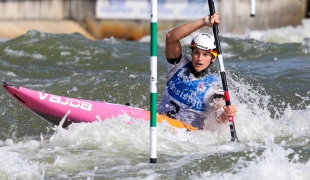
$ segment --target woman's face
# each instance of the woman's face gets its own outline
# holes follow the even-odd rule
[[[207,68],[210,64],[210,63],[215,61],[215,58],[213,58],[212,54],[204,50],[194,47],[191,54],[192,58],[192,62],[193,66],[197,73]]]

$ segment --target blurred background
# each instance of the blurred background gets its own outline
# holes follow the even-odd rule
[[[90,39],[94,40],[112,37],[129,40],[139,40],[143,37],[149,34],[150,4],[150,0],[0,0],[0,39],[11,39],[26,33],[29,30],[36,30],[51,33],[72,33],[77,32]],[[225,33],[242,34],[249,30],[263,30],[288,26],[296,26],[301,24],[303,19],[310,17],[310,0],[281,0],[281,4],[278,0],[214,0],[217,12],[219,10],[221,17],[221,22],[220,30]],[[195,20],[209,14],[208,0],[158,0],[158,30],[170,29],[187,21]],[[197,11],[197,9],[205,9],[205,11]]]

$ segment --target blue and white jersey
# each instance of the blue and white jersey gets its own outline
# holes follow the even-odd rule
[[[159,113],[166,114],[171,117],[180,120],[185,123],[193,126],[199,129],[203,129],[204,121],[208,115],[207,111],[212,100],[212,96],[223,92],[217,88],[219,88],[219,80],[218,75],[208,72],[201,77],[197,78],[192,73],[192,62],[182,53],[181,61],[177,64],[172,64],[168,63],[168,73],[165,92],[159,104],[158,109]]]

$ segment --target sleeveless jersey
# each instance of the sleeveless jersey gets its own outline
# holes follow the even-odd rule
[[[165,92],[159,104],[158,109],[158,113],[165,114],[175,119],[177,119],[185,123],[193,126],[199,129],[203,129],[204,121],[208,115],[207,111],[212,100],[214,94],[219,94],[219,77],[209,71],[201,77],[197,78],[191,73],[192,63],[182,51],[182,58],[178,64],[172,64],[168,63],[168,73]]]

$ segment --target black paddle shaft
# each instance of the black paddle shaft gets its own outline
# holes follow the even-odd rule
[[[213,32],[215,40],[215,44],[217,49],[219,59],[220,67],[220,71],[222,82],[224,93],[224,94],[226,105],[227,106],[231,105],[229,94],[226,77],[222,55],[221,47],[220,45],[218,24],[214,23],[213,26]],[[230,124],[231,137],[231,141],[239,141],[237,136],[234,124],[234,118],[235,117],[232,116],[228,117]],[[215,13],[215,9],[213,0],[208,0],[209,8],[210,12],[210,16],[211,16]]]
[[[213,26],[213,31],[216,45],[218,53],[218,54],[222,54],[220,43],[219,38],[218,32],[219,34],[218,24],[214,23]],[[209,5],[210,15],[211,17],[214,13],[215,15],[215,9],[213,0],[208,0]]]

